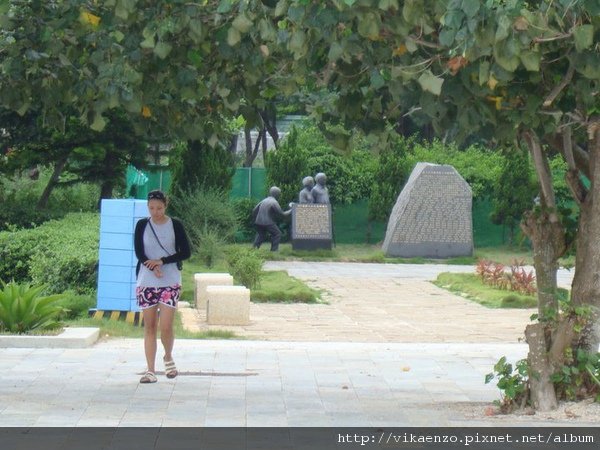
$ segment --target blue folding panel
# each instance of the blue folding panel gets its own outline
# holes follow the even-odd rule
[[[101,205],[99,259],[97,305],[97,310],[130,311],[139,311],[135,297],[135,287],[136,283],[135,270],[137,262],[133,246],[135,225],[140,218],[148,217],[147,201],[143,200],[129,199],[103,199]]]

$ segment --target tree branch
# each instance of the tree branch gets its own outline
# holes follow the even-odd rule
[[[573,33],[563,33],[556,35],[546,38],[534,38],[532,42],[536,43],[550,42],[558,40],[567,39],[571,37]]]
[[[573,148],[573,153],[575,161],[577,165],[578,170],[579,170],[589,179],[591,179],[590,168],[590,163],[589,156],[588,152],[579,146],[575,144]]]
[[[417,44],[422,45],[422,46],[437,49],[443,49],[444,47],[438,44],[422,40],[422,39],[412,36],[407,36],[411,39]]]
[[[562,79],[560,83],[554,87],[554,88],[546,98],[543,103],[543,107],[549,107],[564,88],[570,83],[575,71],[574,65],[571,62],[566,74]]]
[[[555,197],[551,178],[549,165],[546,156],[542,150],[538,136],[531,130],[527,130],[522,134],[527,144],[533,159],[541,191],[544,201],[543,205],[555,210],[556,204]],[[550,214],[550,221],[553,222],[559,220],[555,213]]]

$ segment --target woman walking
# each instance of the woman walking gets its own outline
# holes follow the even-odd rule
[[[140,378],[140,383],[155,383],[157,379],[155,373],[155,362],[157,350],[157,330],[160,325],[161,342],[164,348],[164,355],[163,359],[167,378],[175,378],[178,373],[172,354],[174,343],[173,321],[181,293],[181,273],[182,261],[190,257],[191,253],[189,242],[182,223],[178,220],[166,215],[167,199],[163,191],[155,190],[148,193],[148,209],[151,217],[138,220],[135,228],[134,241],[135,254],[138,260],[136,271],[137,276],[136,295],[138,306],[142,310],[144,326],[144,347],[147,364],[147,372]]]

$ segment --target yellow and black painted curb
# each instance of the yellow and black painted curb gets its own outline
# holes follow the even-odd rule
[[[122,320],[128,323],[138,326],[143,326],[143,317],[141,312],[112,310],[104,310],[90,309],[88,312],[89,317],[96,319]]]

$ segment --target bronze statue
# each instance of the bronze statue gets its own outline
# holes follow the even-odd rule
[[[318,173],[315,177],[316,184],[313,188],[311,192],[313,197],[314,203],[319,204],[329,204],[330,202],[329,197],[328,190],[326,186],[326,181],[327,179],[325,173]]]
[[[311,192],[315,184],[313,177],[309,176],[302,179],[304,188],[300,191],[299,196],[299,203],[302,204],[310,203],[314,203],[312,192]]]

